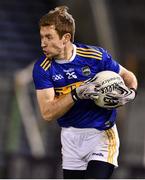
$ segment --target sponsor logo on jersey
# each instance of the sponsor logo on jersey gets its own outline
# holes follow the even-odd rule
[[[101,153],[92,153],[93,156],[100,156],[102,157],[105,156]]]
[[[75,72],[73,68],[69,68],[68,70],[63,69],[65,70],[63,70],[65,73],[68,79],[77,79],[77,74],[76,76]]]
[[[89,67],[87,66],[86,66],[82,68],[82,71],[83,75],[87,76],[91,74],[91,71]]]
[[[110,121],[106,121],[105,124],[105,126],[106,128],[111,126],[112,125]]]
[[[84,83],[82,82],[76,82],[67,86],[55,88],[56,97],[57,96],[59,96],[64,95],[69,93],[74,89],[78,87],[82,84]]]
[[[57,81],[63,79],[64,78],[61,74],[57,74],[52,76],[53,81]]]

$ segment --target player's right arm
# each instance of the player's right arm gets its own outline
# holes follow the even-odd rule
[[[47,64],[48,67],[50,63],[47,63],[48,62],[44,59],[45,60],[41,62],[40,60],[38,61],[34,64],[33,73],[33,79],[35,86],[38,103],[42,117],[46,120],[49,121],[55,120],[61,117],[62,116],[73,106],[74,102],[71,96],[71,94],[68,94],[59,98],[56,98],[52,80],[48,70],[48,72],[46,72],[43,67],[43,66],[46,67],[45,64]]]
[[[54,87],[51,76],[51,74],[49,74],[49,72],[44,71],[44,69],[40,67],[40,65],[36,63],[34,66],[33,73],[33,78],[36,90],[36,91],[38,102],[42,116],[45,120],[50,121],[55,120],[59,118],[69,111],[70,109],[74,104],[74,102],[83,99],[91,99],[91,97],[92,95],[97,98],[98,94],[96,86],[97,85],[93,83],[95,82],[86,83],[75,89],[69,93],[65,95],[58,97],[56,97]]]
[[[65,114],[66,112],[70,110],[70,109],[74,104],[74,102],[72,98],[71,93],[68,94],[57,98],[55,96],[54,88],[46,88],[48,89],[36,90],[36,91],[38,103],[40,108],[41,114],[44,120],[50,121],[55,120],[59,118]]]
[[[83,99],[91,99],[93,95],[93,99],[96,98],[98,98],[99,92],[97,89],[96,84],[93,82],[89,82],[91,83],[84,84],[65,95],[58,97],[55,96],[55,93],[54,88],[48,88],[40,90],[36,90],[37,98],[41,113],[43,118],[48,121],[56,120],[57,119],[64,115],[65,113],[69,111],[76,101]]]

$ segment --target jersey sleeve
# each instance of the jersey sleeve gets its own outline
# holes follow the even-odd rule
[[[44,89],[53,87],[53,84],[51,79],[50,74],[43,69],[37,64],[35,64],[33,70],[33,79],[35,87],[35,89]]]
[[[103,69],[101,70],[108,70],[115,71],[113,72],[119,73],[120,69],[120,66],[118,62],[114,60],[110,54],[105,50],[103,49],[102,65],[102,67]]]

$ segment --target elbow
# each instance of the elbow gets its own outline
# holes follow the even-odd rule
[[[46,112],[42,112],[41,114],[44,121],[48,121],[49,122],[54,120],[53,114],[51,113]]]

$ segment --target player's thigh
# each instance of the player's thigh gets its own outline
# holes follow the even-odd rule
[[[109,163],[101,161],[91,161],[88,163],[88,167],[87,167],[85,179],[106,179],[110,178],[113,173],[114,169],[115,166]]]
[[[83,170],[69,170],[63,169],[63,178],[66,179],[85,179],[85,172],[87,171]]]
[[[112,164],[117,167],[118,165],[119,146],[119,139],[117,130],[115,124],[113,127],[107,130],[100,132],[102,133],[97,134],[94,140],[94,143],[92,144],[93,148],[88,159],[88,162],[93,161],[93,160],[106,162]],[[90,146],[91,148],[91,145]]]

